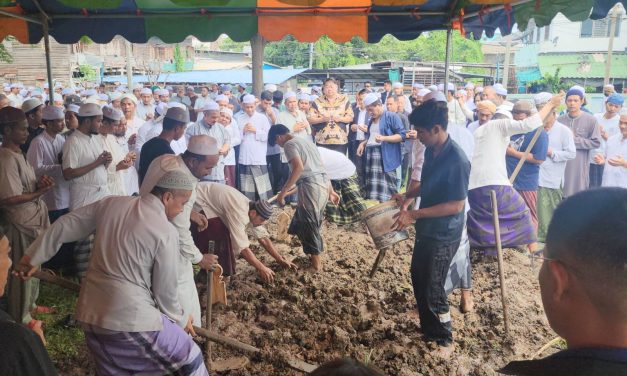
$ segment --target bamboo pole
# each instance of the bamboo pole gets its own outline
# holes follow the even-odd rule
[[[501,296],[503,311],[505,333],[509,335],[509,318],[506,297],[506,291],[503,262],[503,254],[501,242],[498,212],[498,205],[495,191],[491,190],[490,194],[492,203],[492,210],[494,229],[497,252],[498,268],[501,292]]]

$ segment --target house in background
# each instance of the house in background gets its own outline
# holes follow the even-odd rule
[[[521,89],[527,88],[531,82],[538,80],[547,74],[553,75],[559,67],[559,75],[563,80],[568,81],[587,87],[594,88],[596,92],[601,92],[607,63],[607,55],[610,38],[611,18],[607,17],[599,20],[586,20],[582,22],[572,22],[559,13],[547,27],[532,28],[523,40],[525,44],[516,54],[515,61],[517,68],[516,78]],[[617,8],[616,26],[613,42],[610,81],[620,93],[627,87],[627,23],[625,19],[625,9],[618,3]]]

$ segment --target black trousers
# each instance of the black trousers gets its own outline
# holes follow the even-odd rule
[[[75,246],[75,242],[70,243],[64,243],[55,255],[43,265],[46,268],[57,270],[61,270],[65,269],[65,271],[71,273],[75,271],[73,254]],[[69,209],[52,210],[48,211],[49,220],[51,224],[55,222],[59,218],[65,214],[69,213]]]
[[[604,165],[590,164],[589,173],[589,188],[591,188],[600,187],[602,183],[602,179],[604,170]]]
[[[283,168],[281,160],[280,153],[279,154],[269,155],[266,156],[266,159],[268,166],[269,175],[272,189],[274,194],[276,194],[281,190],[284,179],[283,174]]]
[[[434,341],[441,346],[450,345],[453,341],[451,320],[447,295],[444,288],[447,275],[452,259],[460,244],[460,240],[452,242],[443,242],[431,239],[420,239],[416,238],[411,263],[411,278],[420,318],[421,328],[426,341]]]

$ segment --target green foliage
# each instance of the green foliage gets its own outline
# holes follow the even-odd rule
[[[0,62],[11,63],[13,62],[13,58],[12,56],[7,50],[4,44],[0,43]]]
[[[185,63],[185,59],[182,53],[181,52],[179,44],[176,44],[173,55],[174,60],[175,70],[176,72],[180,72],[184,71]]]
[[[220,41],[218,45],[219,49],[223,51],[234,52],[242,52],[244,47],[249,45],[249,42],[236,42],[231,39],[227,37]]]
[[[83,78],[83,80],[90,81],[94,81],[96,78],[96,71],[91,65],[87,64],[83,64],[79,66],[79,71],[81,74]]]
[[[369,44],[358,38],[353,38],[350,42],[339,44],[324,36],[314,43],[314,53],[313,68],[323,69],[370,62],[389,60],[408,60],[416,58],[422,61],[443,61],[445,57],[446,31],[436,31],[422,34],[419,38],[411,41],[401,41],[387,34],[379,43]],[[299,43],[293,36],[288,36],[281,41],[268,43],[265,48],[265,61],[281,66],[308,67],[309,59],[309,43]],[[463,37],[455,30],[452,41],[452,54],[451,61],[476,62],[483,62],[480,42]]]
[[[79,41],[79,43],[81,43],[87,45],[94,43],[88,36],[82,36]]]
[[[540,80],[537,80],[530,83],[530,92],[538,92],[545,91],[553,93],[557,93],[561,90],[567,90],[571,86],[571,82],[563,82],[560,73],[560,67],[557,67],[554,74],[546,73],[544,75]]]

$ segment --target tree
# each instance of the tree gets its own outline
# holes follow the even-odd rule
[[[12,63],[13,62],[13,58],[11,54],[7,49],[3,41],[1,44],[0,42],[0,62]],[[7,37],[5,40],[10,43],[12,43],[13,37]]]
[[[88,81],[95,81],[96,77],[96,71],[91,65],[87,64],[83,64],[79,66],[79,71],[81,74],[83,80]]]
[[[562,90],[567,90],[571,86],[571,82],[562,82],[562,78],[560,76],[560,72],[561,68],[557,67],[554,74],[546,73],[544,75],[541,79],[534,81],[530,82],[530,91],[533,92],[548,91],[546,92],[556,93]]]
[[[175,47],[174,51],[173,56],[175,67],[175,71],[177,72],[181,72],[185,70],[185,59],[182,53],[181,52],[179,44],[176,44]]]

